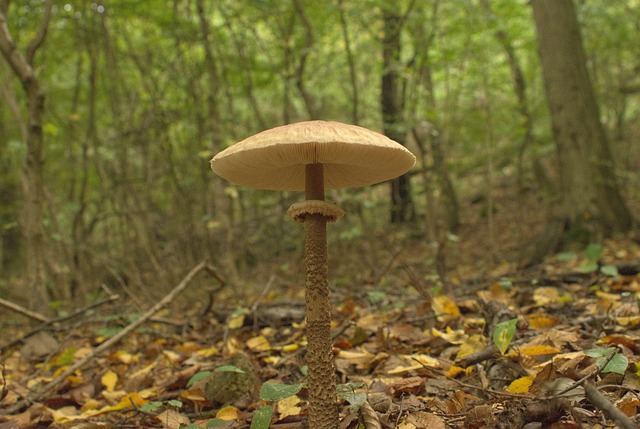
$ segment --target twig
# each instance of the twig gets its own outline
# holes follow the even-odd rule
[[[589,378],[594,377],[600,373],[609,363],[613,359],[617,353],[617,349],[616,351],[610,354],[606,360],[599,365],[598,364],[593,372],[586,375],[573,383],[558,393],[552,396],[559,397],[564,395],[570,391],[581,385],[585,386],[584,385]]]
[[[585,391],[585,395],[594,406],[602,411],[609,419],[613,420],[618,427],[622,429],[637,429],[637,425],[625,414],[606,398],[599,390],[596,386],[588,382],[584,382],[583,385]]]
[[[4,410],[0,410],[0,414],[10,414],[19,410],[28,404],[36,401],[42,398],[65,380],[70,375],[106,350],[112,347],[134,330],[145,322],[165,306],[173,301],[176,296],[185,289],[196,275],[208,266],[205,260],[192,269],[176,287],[145,313],[141,317],[130,324],[117,334],[98,346],[90,353],[75,363],[36,393],[29,395],[9,409]]]
[[[74,318],[88,311],[97,307],[116,300],[120,298],[118,295],[113,295],[101,301],[91,304],[69,315],[47,320],[42,324],[29,332],[1,346],[0,347],[0,353],[7,348],[12,346],[39,332],[44,329],[44,328],[53,324],[60,323]]]
[[[379,417],[376,411],[371,406],[367,400],[362,405],[359,410],[363,419],[364,423],[364,427],[367,429],[382,429]]]
[[[27,309],[17,304],[11,302],[4,299],[0,298],[0,305],[10,309],[16,312],[24,315],[32,319],[45,323],[49,322],[49,319],[41,314]]]
[[[258,310],[257,312],[258,307],[262,301],[267,295],[272,286],[275,279],[275,275],[271,275],[267,283],[263,289],[260,295],[256,300],[252,306],[251,310],[253,314],[253,329],[256,330],[258,325]]]

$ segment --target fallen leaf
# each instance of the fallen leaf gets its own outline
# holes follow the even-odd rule
[[[190,419],[186,416],[174,410],[168,409],[155,416],[155,419],[161,424],[163,428],[170,429],[179,429],[183,425],[187,425],[190,423]]]
[[[216,414],[216,418],[227,421],[238,420],[241,418],[241,414],[239,410],[235,407],[231,406],[225,406],[219,410]]]
[[[114,372],[110,370],[109,369],[101,378],[101,384],[105,387],[108,392],[113,392],[118,381],[118,375]]]

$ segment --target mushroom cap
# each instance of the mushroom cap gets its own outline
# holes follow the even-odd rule
[[[258,189],[301,191],[305,189],[305,164],[320,163],[324,165],[324,184],[327,189],[364,186],[395,178],[407,172],[415,163],[415,156],[402,145],[379,133],[357,126],[328,121],[305,121],[282,126],[263,131],[235,144],[215,155],[210,162],[213,171],[220,176],[236,184]]]

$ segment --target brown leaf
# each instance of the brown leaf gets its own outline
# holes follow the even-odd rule
[[[422,411],[411,412],[407,417],[407,422],[412,423],[418,429],[445,429],[445,424],[444,420],[440,417],[434,414],[428,412]]]

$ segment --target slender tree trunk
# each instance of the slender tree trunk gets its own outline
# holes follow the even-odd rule
[[[44,225],[44,190],[43,167],[44,163],[42,118],[45,107],[45,96],[34,70],[34,61],[36,52],[45,40],[51,16],[52,0],[45,2],[45,11],[38,30],[28,46],[24,55],[18,49],[8,28],[6,17],[8,8],[4,1],[0,5],[0,50],[21,83],[26,96],[28,125],[26,132],[26,155],[23,167],[23,180],[22,187],[24,198],[22,225],[26,250],[26,274],[29,300],[32,308],[39,311],[45,311],[49,300],[46,283]]]
[[[628,230],[633,226],[633,219],[621,195],[610,148],[599,114],[598,105],[593,92],[586,65],[586,59],[575,9],[571,0],[531,0],[536,27],[546,95],[551,114],[551,123],[556,146],[560,181],[561,205],[557,220],[551,230],[565,232],[564,238],[578,238],[584,241],[594,240],[593,234],[599,235]],[[543,241],[553,244],[559,243],[558,238],[549,238]],[[538,253],[553,250],[542,244]]]
[[[349,68],[349,73],[351,82],[352,108],[352,120],[353,124],[358,125],[360,120],[359,107],[359,92],[357,83],[357,79],[355,59],[352,51],[348,28],[348,23],[344,12],[345,8],[343,4],[343,0],[338,0],[338,9],[340,20],[343,40],[345,45],[345,50],[347,57]]]
[[[404,145],[407,132],[403,117],[404,99],[399,70],[401,64],[400,59],[402,18],[398,12],[383,6],[382,10],[384,33],[382,44],[383,52],[383,69],[381,91],[381,104],[384,133],[390,138]],[[409,178],[406,174],[391,181],[391,208],[390,219],[391,223],[403,223],[415,220],[415,213]]]
[[[514,88],[517,100],[518,110],[521,120],[521,127],[522,139],[518,151],[517,167],[518,177],[518,184],[520,191],[524,190],[524,158],[526,150],[530,147],[533,142],[533,120],[529,108],[528,98],[526,92],[526,83],[522,69],[515,49],[507,32],[500,27],[499,22],[496,22],[496,28],[494,31],[495,38],[502,47],[507,57],[508,64],[510,68]],[[493,12],[489,0],[479,0],[484,11],[485,15],[494,21],[499,21]]]
[[[211,45],[212,41],[211,30],[205,9],[204,0],[196,0],[201,39],[205,55],[205,60],[209,81],[209,92],[207,96],[211,141],[211,146],[214,153],[222,149],[222,119],[218,99],[221,87],[221,82],[218,62]],[[236,265],[234,248],[233,244],[236,240],[235,225],[234,221],[235,213],[234,202],[232,196],[223,196],[222,182],[218,179],[212,179],[212,200],[224,201],[225,207],[215,207],[215,212],[209,213],[212,218],[216,215],[223,217],[226,223],[225,249],[221,258],[224,262],[231,282],[238,283],[239,273]]]
[[[313,51],[314,39],[312,26],[304,10],[302,3],[298,0],[293,0],[294,9],[302,22],[305,34],[305,45],[301,50],[298,65],[295,71],[295,77],[296,85],[301,95],[309,115],[310,119],[320,119],[321,115],[315,98],[308,90],[305,83],[304,77],[308,55]]]

